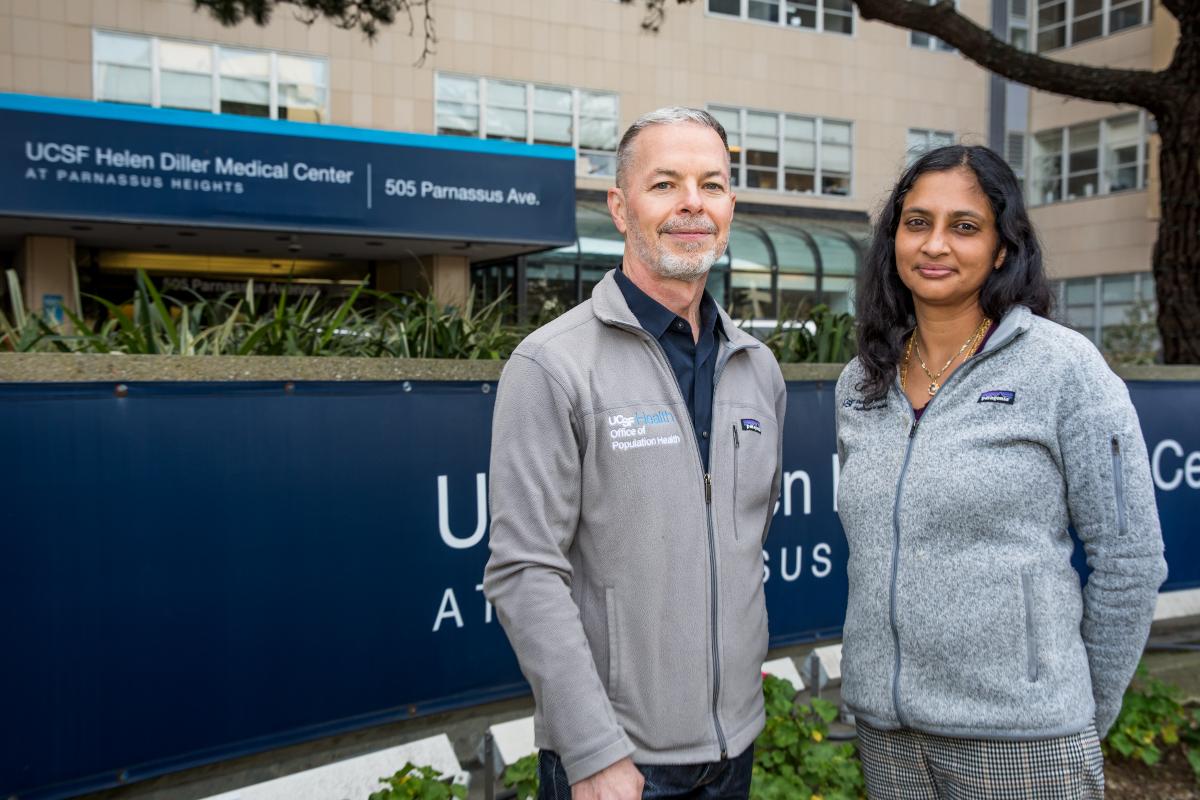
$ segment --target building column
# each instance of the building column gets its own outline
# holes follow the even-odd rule
[[[443,306],[464,307],[471,293],[469,260],[465,256],[449,255],[428,255],[421,258],[419,262],[377,262],[376,267],[376,277],[377,289],[384,292],[429,294]]]
[[[65,324],[69,323],[59,309],[66,308],[77,315],[80,311],[76,306],[76,279],[74,261],[75,243],[73,238],[49,236],[26,236],[16,251],[15,266],[21,281],[21,288],[27,309],[34,314],[48,313],[51,317],[46,320],[54,324],[60,320]]]

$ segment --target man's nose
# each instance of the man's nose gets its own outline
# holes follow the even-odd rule
[[[698,213],[703,207],[703,198],[698,184],[690,182],[683,184],[683,190],[680,202],[679,210],[691,213]]]

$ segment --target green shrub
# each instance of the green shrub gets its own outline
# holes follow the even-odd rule
[[[539,785],[538,760],[538,754],[535,752],[520,759],[507,767],[502,776],[502,781],[504,786],[515,791],[517,800],[527,800],[537,797]]]
[[[790,682],[767,674],[763,679],[767,721],[765,728],[756,740],[751,791],[751,797],[757,800],[855,800],[865,797],[865,786],[855,744],[851,742],[832,742],[828,740],[828,724],[837,717],[837,708],[831,703],[815,697],[808,706],[795,703],[796,691]]]
[[[781,319],[764,341],[781,363],[847,363],[856,353],[855,322],[853,316],[847,313],[835,313],[823,304],[819,304],[806,311],[798,309],[791,320]]]
[[[349,296],[339,301],[322,297],[319,292],[306,296],[289,295],[286,286],[275,301],[267,302],[255,293],[253,281],[248,281],[243,297],[228,293],[214,299],[194,295],[182,298],[160,294],[144,271],[137,272],[134,296],[127,304],[117,304],[95,296],[89,296],[104,312],[103,318],[92,322],[64,309],[73,331],[57,330],[23,308],[15,273],[8,271],[13,321],[0,314],[0,350],[27,352],[62,352],[198,355],[333,356],[482,359],[505,359],[520,341],[521,332],[503,324],[502,297],[478,309],[470,298],[463,308],[444,306],[431,297],[419,295],[398,296],[356,287]]]
[[[428,766],[416,766],[411,763],[407,763],[391,777],[379,779],[386,787],[369,795],[369,800],[449,800],[449,798],[465,798],[467,794],[466,787],[455,783],[435,769]]]
[[[1121,710],[1104,742],[1106,756],[1139,760],[1150,767],[1157,764],[1168,749],[1181,748],[1200,783],[1200,716],[1195,709],[1188,709],[1181,702],[1181,690],[1149,675],[1144,665],[1140,663],[1134,681],[1124,695]]]

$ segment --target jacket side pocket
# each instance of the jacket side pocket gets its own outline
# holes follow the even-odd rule
[[[1029,682],[1036,682],[1038,678],[1038,649],[1034,616],[1033,580],[1031,574],[1027,572],[1021,572],[1021,581],[1024,604],[1027,659],[1027,670],[1026,677]]]
[[[739,462],[740,440],[737,424],[735,422],[732,426],[734,452],[733,459],[733,477],[732,486],[733,502],[732,506],[733,510],[733,532],[735,541],[739,540],[737,520],[738,514],[738,484]]]
[[[610,700],[615,702],[619,695],[620,664],[619,651],[619,637],[617,627],[617,617],[615,591],[614,587],[605,587],[605,602],[608,643],[608,692]]]
[[[1118,533],[1123,536],[1127,530],[1127,519],[1123,472],[1123,462],[1119,438],[1114,434],[1111,439],[1112,465],[1113,474],[1114,496],[1116,505],[1118,526]]]

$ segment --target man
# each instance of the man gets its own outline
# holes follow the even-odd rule
[[[785,389],[778,366],[768,349],[736,327],[705,290],[707,271],[726,249],[734,204],[726,136],[720,124],[705,111],[667,107],[635,121],[619,144],[616,187],[608,191],[609,212],[626,241],[624,261],[597,284],[590,300],[536,331],[518,347],[500,379],[493,429],[491,471],[491,553],[483,584],[535,693],[535,734],[540,753],[541,797],[557,800],[632,800],[639,797],[746,798],[750,782],[753,742],[764,723],[760,668],[768,646],[761,550],[779,488]]]

